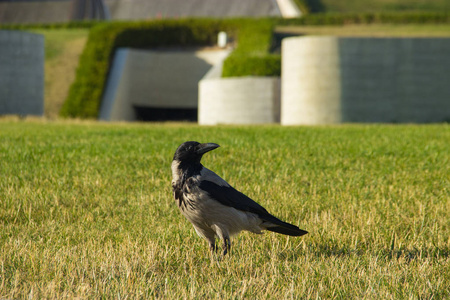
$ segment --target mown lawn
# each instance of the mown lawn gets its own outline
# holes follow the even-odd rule
[[[202,127],[189,124],[106,124],[90,122],[54,122],[5,119],[0,121],[0,299],[33,298],[128,298],[228,298],[381,299],[445,299],[450,297],[450,125],[349,125],[325,127],[235,126]],[[170,163],[176,147],[186,140],[219,143],[221,147],[205,156],[203,163],[281,218],[309,231],[308,235],[297,239],[268,232],[262,236],[246,233],[234,238],[231,254],[221,260],[211,258],[206,243],[197,236],[192,227],[181,215],[172,199]]]
[[[367,25],[361,24],[349,24],[341,26],[280,26],[276,27],[275,31],[281,33],[287,33],[305,35],[318,35],[352,37],[379,37],[388,38],[392,37],[399,38],[405,37],[414,38],[428,38],[450,37],[450,24],[378,24],[371,24]]]

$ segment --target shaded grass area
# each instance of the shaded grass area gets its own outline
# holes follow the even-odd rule
[[[348,125],[332,127],[282,127],[276,126],[242,127],[229,126],[207,127],[185,124],[107,124],[83,122],[58,123],[4,120],[0,124],[0,246],[0,298],[33,298],[60,297],[115,298],[119,297],[212,298],[365,298],[369,299],[392,298],[448,298],[450,235],[450,156],[449,150],[450,130],[449,125],[375,125]],[[219,143],[222,147],[206,155],[203,163],[279,217],[309,231],[305,237],[295,238],[269,233],[260,236],[246,233],[234,238],[231,255],[222,260],[211,259],[205,242],[197,236],[191,226],[179,213],[172,198],[170,164],[175,148],[186,139]]]

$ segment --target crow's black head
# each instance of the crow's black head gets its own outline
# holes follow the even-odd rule
[[[199,163],[203,155],[204,154],[219,147],[219,145],[214,143],[205,143],[201,144],[197,142],[193,141],[189,141],[180,145],[176,151],[173,160],[179,161],[185,163]]]

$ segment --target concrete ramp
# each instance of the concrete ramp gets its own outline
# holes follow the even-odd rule
[[[99,117],[101,120],[114,121],[127,121],[142,120],[147,121],[184,120],[197,121],[198,96],[198,83],[214,64],[224,59],[228,54],[228,50],[211,50],[199,49],[152,51],[129,49],[117,49],[105,90]]]

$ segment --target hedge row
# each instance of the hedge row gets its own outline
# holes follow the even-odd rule
[[[224,62],[222,77],[249,76],[270,76],[279,75],[281,70],[281,55],[270,54],[270,49],[273,39],[273,29],[276,22],[272,19],[261,19],[247,22],[239,27],[239,32],[238,36],[237,47]]]
[[[393,24],[435,24],[450,23],[450,13],[415,13],[408,12],[406,13],[375,13],[341,14],[310,14],[298,19],[273,19],[255,20],[249,25],[241,27],[238,42],[238,47],[226,60],[223,67],[223,77],[246,76],[279,76],[281,72],[281,55],[271,54],[269,50],[273,42],[273,28],[277,25],[305,26],[314,25],[335,25],[358,24],[390,23]],[[309,0],[303,0],[308,8],[312,11],[321,9],[319,1]]]
[[[110,63],[113,58],[115,49],[120,47],[143,48],[173,46],[191,46],[210,45],[216,43],[218,31],[225,30],[234,33],[233,24],[218,20],[196,19],[173,20],[138,22],[123,22],[105,23],[91,29],[86,46],[80,58],[75,81],[70,88],[68,97],[61,110],[61,116],[67,117],[96,118],[99,111],[102,94],[107,77]]]
[[[409,23],[450,23],[450,13],[378,13],[376,14],[310,14],[298,19],[224,19],[220,20],[204,19],[166,20],[139,22],[117,22],[103,23],[91,29],[87,44],[81,57],[75,81],[70,90],[69,95],[61,111],[61,115],[67,117],[96,118],[98,114],[103,90],[108,73],[114,50],[119,47],[147,48],[165,46],[194,46],[215,44],[218,31],[226,31],[231,38],[237,39],[237,47],[224,63],[223,76],[227,77],[236,76],[279,76],[281,71],[281,60],[280,55],[270,54],[273,37],[273,28],[277,25],[332,25],[386,23],[402,24]]]
[[[441,24],[450,23],[450,12],[441,12],[437,13],[433,12],[403,12],[399,13],[387,12],[383,12],[379,13],[329,13],[309,14],[297,19],[280,19],[279,24],[282,25],[286,24],[293,25],[302,25],[306,26],[313,25],[334,25],[357,24],[417,24]]]
[[[91,21],[73,21],[62,23],[42,23],[32,24],[34,23],[28,24],[0,24],[0,29],[15,30],[39,29],[54,29],[87,28],[91,28],[102,23],[102,21],[93,20]]]

